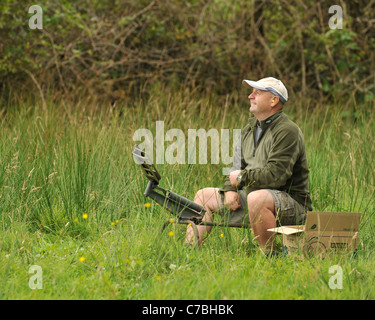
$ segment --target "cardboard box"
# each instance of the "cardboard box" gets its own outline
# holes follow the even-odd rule
[[[306,257],[317,256],[323,257],[329,253],[346,253],[350,252],[354,253],[357,249],[358,241],[358,233],[361,213],[326,212],[316,212],[308,211],[305,225],[297,226],[285,226],[269,229],[268,230],[282,235],[283,253],[287,256],[296,253]]]

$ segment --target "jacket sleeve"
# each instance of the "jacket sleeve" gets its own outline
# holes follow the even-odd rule
[[[298,128],[291,128],[289,127],[274,133],[272,146],[268,156],[267,164],[263,167],[254,169],[246,168],[243,170],[241,182],[241,186],[250,186],[254,188],[272,188],[277,189],[285,185],[288,179],[292,176],[293,168],[300,154],[300,143],[299,139]]]

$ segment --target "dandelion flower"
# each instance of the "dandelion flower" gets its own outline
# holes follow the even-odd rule
[[[174,235],[173,231],[170,231],[168,234],[168,236],[172,237]]]
[[[76,218],[75,217],[74,222],[78,222],[78,218]]]
[[[223,233],[221,233],[220,236],[222,239],[224,237]]]
[[[161,280],[161,276],[157,276],[156,279],[157,280]]]
[[[119,223],[119,220],[114,221],[117,223]]]
[[[169,223],[174,223],[174,219],[169,219]]]
[[[148,202],[146,204],[145,202],[145,207],[148,208],[152,205]]]
[[[79,258],[80,263],[81,262],[84,262],[85,260],[85,256],[84,258],[83,256]]]
[[[86,220],[88,218],[88,214],[84,213],[82,216],[82,218]]]
[[[111,222],[111,225],[114,226],[115,224],[115,222]]]

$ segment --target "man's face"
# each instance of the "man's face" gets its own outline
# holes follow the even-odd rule
[[[254,88],[253,91],[248,97],[250,100],[251,105],[249,110],[252,113],[256,116],[260,116],[269,114],[271,112],[272,108],[271,106],[273,97],[275,97],[270,92],[257,89]]]

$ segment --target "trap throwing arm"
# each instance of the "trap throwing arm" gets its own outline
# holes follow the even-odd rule
[[[201,223],[205,213],[205,211],[203,207],[190,200],[183,197],[169,190],[166,190],[158,186],[153,180],[149,180],[144,195],[152,199],[162,206],[168,209],[169,211],[178,216],[180,224],[182,222],[184,222],[180,220],[191,220],[197,224]]]

